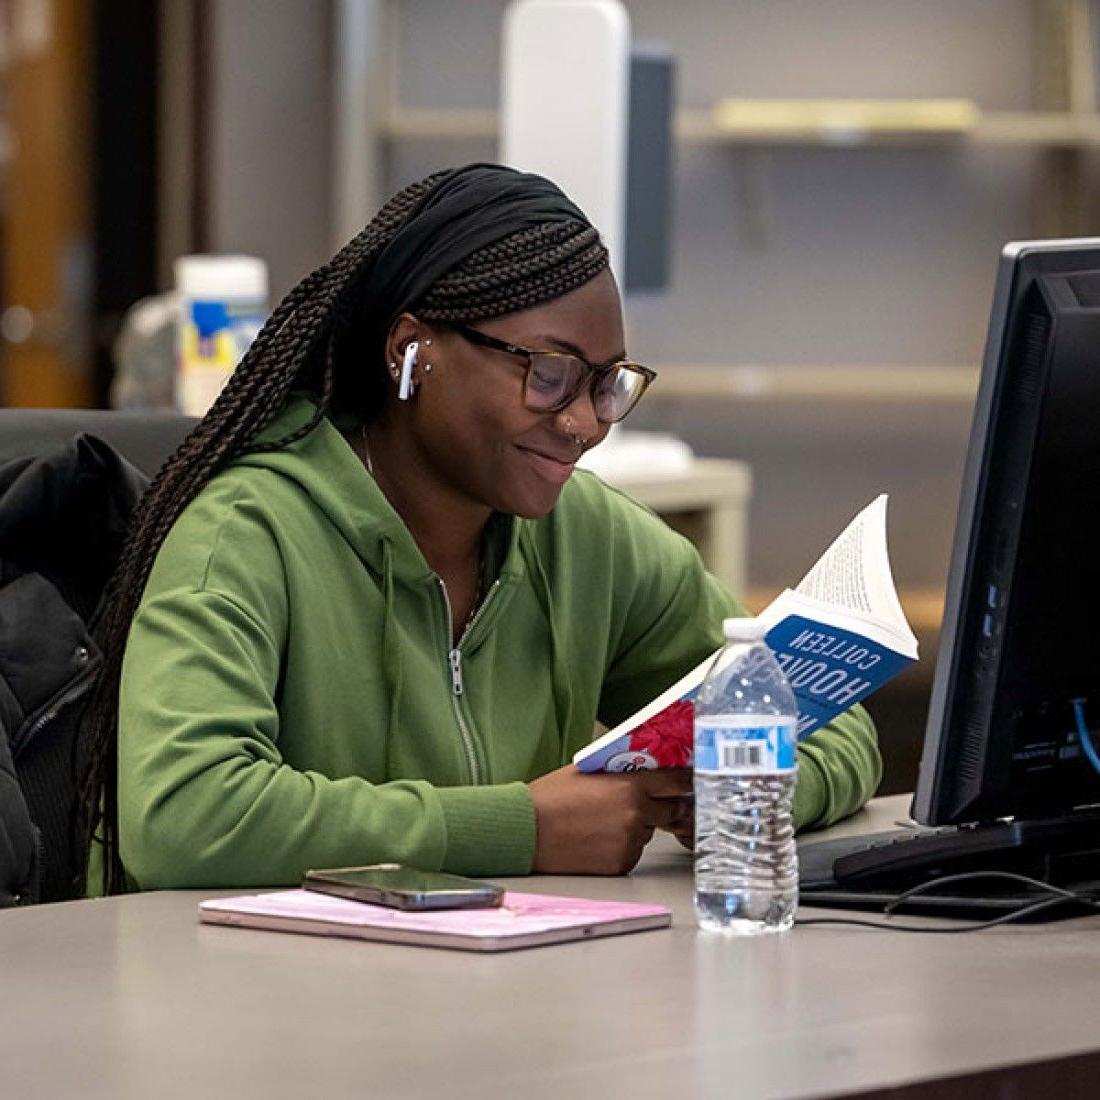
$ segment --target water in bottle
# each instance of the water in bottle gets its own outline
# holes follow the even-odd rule
[[[792,926],[798,897],[798,868],[791,810],[796,776],[797,705],[786,677],[763,639],[765,628],[753,618],[725,620],[726,646],[715,659],[696,697],[694,775],[696,814],[695,865],[695,911],[701,928],[748,934],[784,930]]]

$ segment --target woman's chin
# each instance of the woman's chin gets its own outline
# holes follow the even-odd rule
[[[556,504],[565,485],[560,484],[545,483],[537,485],[516,486],[514,490],[507,495],[507,502],[501,510],[524,519],[539,519],[548,514]]]

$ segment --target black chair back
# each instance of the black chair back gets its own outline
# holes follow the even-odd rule
[[[43,454],[67,443],[81,431],[100,437],[144,473],[151,478],[198,421],[194,418],[171,412],[67,409],[6,409],[0,409],[0,465],[13,458]]]

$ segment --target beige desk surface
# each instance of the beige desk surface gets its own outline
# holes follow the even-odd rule
[[[729,941],[696,932],[690,910],[690,859],[663,837],[629,879],[528,879],[523,886],[553,892],[666,903],[675,911],[673,929],[493,956],[205,926],[195,920],[199,893],[169,892],[0,912],[0,1094],[14,1098],[333,1097],[653,1097],[793,1097],[837,1095],[1100,1049],[1100,918],[955,936],[929,936],[828,927],[803,927],[786,936]],[[905,811],[905,798],[883,799],[846,828],[883,827]]]

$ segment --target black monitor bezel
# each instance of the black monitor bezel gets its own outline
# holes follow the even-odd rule
[[[978,660],[973,643],[984,608],[978,589],[988,571],[990,525],[997,523],[991,491],[992,455],[1003,442],[998,435],[1007,430],[1001,404],[1006,389],[1007,357],[1012,353],[1014,324],[1028,292],[1040,275],[1100,268],[1100,238],[1009,242],[1001,254],[963,478],[936,665],[912,814],[917,821],[930,825],[960,825],[983,819],[960,794],[954,772],[964,740],[993,736],[989,729],[963,731],[963,723],[976,721],[963,707],[974,660]],[[1001,654],[994,646],[981,659],[989,666],[984,673],[996,680]]]

